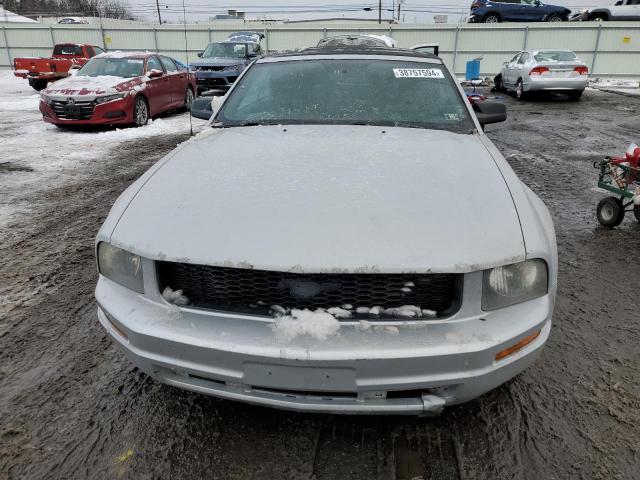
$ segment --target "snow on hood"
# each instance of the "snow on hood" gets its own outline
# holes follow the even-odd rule
[[[148,179],[124,211],[111,214],[121,216],[110,236],[113,244],[150,258],[243,268],[304,272],[468,272],[523,260],[525,253],[522,232],[511,194],[494,160],[478,135],[419,129],[363,126],[294,125],[219,129],[185,144]]]
[[[91,96],[115,93],[128,91],[134,88],[140,88],[144,82],[144,77],[135,77],[130,79],[114,76],[98,76],[94,77],[78,75],[74,75],[53,83],[42,92],[47,95],[61,95],[65,96],[78,95],[82,96],[85,95]]]

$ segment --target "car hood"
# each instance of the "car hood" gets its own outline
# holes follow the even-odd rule
[[[144,83],[143,77],[126,78],[114,76],[98,76],[94,77],[84,76],[71,76],[53,83],[42,92],[49,96],[69,96],[92,97],[123,92],[126,92],[132,89],[140,88]]]
[[[116,224],[110,238],[113,244],[148,258],[213,265],[304,272],[468,272],[525,259],[525,249],[517,212],[500,170],[477,134],[457,134],[445,131],[364,126],[261,126],[211,129],[175,151],[165,163],[133,187],[140,190],[129,194],[128,207],[114,214],[122,216],[107,223]]]
[[[210,58],[203,59],[196,61],[190,62],[190,66],[194,67],[201,66],[208,66],[212,67],[219,66],[230,66],[239,64],[244,65],[247,60],[234,58],[214,57]]]

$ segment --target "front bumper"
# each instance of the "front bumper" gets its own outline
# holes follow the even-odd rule
[[[197,86],[199,90],[229,90],[242,71],[240,70],[235,70],[233,71],[196,71],[195,74]]]
[[[102,125],[129,124],[133,123],[133,109],[135,97],[130,95],[121,99],[101,104],[95,105],[89,118],[76,119],[62,118],[58,117],[51,105],[41,100],[39,108],[43,116],[43,121],[57,125]]]
[[[275,338],[269,318],[169,306],[153,288],[153,267],[147,267],[150,274],[145,277],[145,296],[135,293],[101,276],[96,289],[99,321],[135,365],[159,381],[182,388],[233,400],[300,411],[346,413],[437,414],[445,406],[468,401],[502,384],[529,366],[538,356],[550,332],[553,295],[493,312],[485,312],[469,305],[479,305],[478,290],[483,275],[479,272],[465,275],[462,309],[452,317],[444,320],[402,322],[394,321],[374,323],[375,327],[364,330],[355,322],[342,322],[339,335],[322,341],[306,337],[298,337],[288,342]],[[500,361],[495,360],[496,354],[538,330],[539,337],[519,351]],[[397,327],[398,331],[385,329],[389,324]]]
[[[529,77],[527,81],[523,86],[524,91],[582,91],[586,88],[588,80],[588,75],[582,75],[574,77],[568,77],[564,78],[560,77],[554,77],[546,78],[542,75],[537,77],[533,76]]]

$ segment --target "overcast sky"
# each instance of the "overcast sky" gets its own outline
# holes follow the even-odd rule
[[[280,19],[306,19],[343,17],[350,18],[378,18],[378,1],[344,0],[305,1],[301,0],[256,0],[211,2],[206,0],[185,0],[187,21],[205,21],[216,14],[225,14],[229,8],[247,12],[248,19],[258,16]],[[468,15],[471,0],[402,0],[401,19],[406,23],[421,22],[433,22],[433,14],[447,14],[449,22],[457,22]],[[133,14],[151,21],[157,20],[156,0],[126,0]],[[161,13],[163,20],[182,21],[182,0],[159,0]],[[553,0],[546,3],[566,6],[574,11],[598,4],[597,0],[575,0],[557,1]],[[383,5],[383,18],[390,19],[392,6],[397,14],[397,0],[384,0]],[[613,0],[604,0],[603,4],[613,3]],[[372,11],[364,11],[368,7]]]

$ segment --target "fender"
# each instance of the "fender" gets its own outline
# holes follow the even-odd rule
[[[593,8],[595,9],[590,9],[588,12],[590,19],[593,14],[601,13],[605,13],[607,16],[607,18],[611,18],[612,16],[610,10],[607,8]]]

